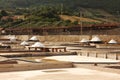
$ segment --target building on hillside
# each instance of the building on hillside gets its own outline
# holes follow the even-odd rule
[[[2,20],[6,20],[11,19],[14,21],[15,20],[20,20],[18,19],[25,20],[25,16],[23,15],[16,15],[14,16],[4,16],[0,19]]]
[[[20,19],[25,20],[25,16],[23,15],[16,15],[12,17],[14,18],[12,19]]]

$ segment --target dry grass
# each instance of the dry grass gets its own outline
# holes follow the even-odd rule
[[[83,22],[88,22],[101,23],[101,21],[96,20],[88,18],[86,18],[80,17],[82,18],[75,16],[70,16],[64,15],[60,15],[61,19],[65,20],[69,20],[73,22],[76,21],[78,21],[80,24],[81,20]]]

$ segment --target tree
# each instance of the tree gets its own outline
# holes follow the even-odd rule
[[[8,16],[8,14],[5,10],[1,10],[0,14],[3,16]]]
[[[74,25],[78,25],[78,21],[74,21],[73,23]]]

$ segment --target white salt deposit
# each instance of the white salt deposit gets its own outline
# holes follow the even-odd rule
[[[24,46],[29,45],[29,43],[25,41],[23,41],[23,43],[22,41],[20,45]]]
[[[118,44],[116,43],[118,42],[113,39],[112,39],[107,43],[112,44]]]
[[[41,42],[37,42],[33,44],[32,47],[45,47],[44,44],[40,43]]]
[[[41,59],[35,59],[36,62],[41,62]]]
[[[95,42],[101,42],[101,39],[97,36],[93,37],[90,41]]]
[[[10,36],[9,38],[11,42],[12,42],[16,41],[16,37],[13,35],[14,36]]]
[[[30,40],[34,41],[38,40],[36,36],[34,36],[29,39]]]
[[[79,42],[84,43],[86,43],[90,41],[87,39],[83,39]]]

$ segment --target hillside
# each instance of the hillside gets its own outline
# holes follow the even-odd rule
[[[118,18],[120,8],[119,6],[120,0],[112,1],[114,0],[0,0],[0,6],[1,10],[0,15],[0,26],[3,27],[7,28],[8,27],[45,27],[52,26],[50,27],[70,26],[77,25],[81,23],[81,21],[87,24],[92,24],[108,22],[118,22],[119,20],[119,16]],[[15,20],[16,16],[24,16],[24,19],[16,19]],[[80,17],[81,15],[82,17],[82,18]],[[111,4],[112,2],[112,6]]]
[[[57,7],[49,6],[41,6],[43,7],[38,7],[26,9],[26,8],[11,10],[13,11],[1,10],[0,13],[0,26],[6,28],[10,27],[14,28],[19,27],[55,27],[68,26],[72,26],[80,24],[82,21],[85,24],[94,24],[108,22],[115,22],[119,21],[119,18],[118,18],[112,14],[106,11],[100,9],[84,8],[79,8],[82,9],[80,12],[72,10],[71,12],[70,8],[66,9],[67,10],[62,11],[62,15],[61,13],[61,9],[58,9],[61,7],[55,6]],[[20,18],[21,16],[21,20]]]
[[[0,8],[16,8],[20,7],[18,8],[25,7],[35,6],[46,5],[54,5],[52,6],[61,5],[59,4],[63,3],[64,7],[70,7],[74,9],[79,9],[79,7],[90,8],[94,8],[103,9],[111,12],[114,13],[117,11],[120,11],[120,6],[119,8],[120,0],[114,0],[116,1],[112,0],[0,0]]]

